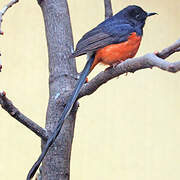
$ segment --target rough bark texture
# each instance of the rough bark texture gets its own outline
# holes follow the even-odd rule
[[[56,101],[57,97],[64,98],[63,96],[69,91],[72,91],[76,81],[73,77],[77,76],[76,68],[74,60],[68,58],[70,54],[73,49],[73,42],[72,33],[69,15],[68,6],[66,0],[44,0],[41,4],[41,8],[43,13],[45,25],[47,41],[49,58],[49,101],[47,112],[46,121],[46,129],[50,135],[56,126],[60,116],[64,108],[64,103],[61,103],[61,101]],[[66,120],[63,126],[60,134],[57,138],[55,142],[51,147],[48,152],[42,164],[42,180],[68,180],[70,172],[70,162],[71,148],[74,131],[74,128],[76,112],[74,109],[71,113]],[[42,146],[43,148],[43,141]]]

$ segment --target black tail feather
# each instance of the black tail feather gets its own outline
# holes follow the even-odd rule
[[[65,107],[60,118],[57,126],[55,130],[48,140],[44,148],[43,149],[41,154],[38,159],[32,167],[28,174],[27,179],[25,180],[30,180],[34,175],[39,167],[47,152],[49,148],[53,143],[58,135],[61,129],[64,122],[64,121],[69,114],[73,106],[76,101],[79,94],[81,88],[85,82],[88,75],[90,71],[90,69],[94,60],[94,54],[87,62],[82,72],[75,88],[70,99],[69,98],[68,102]]]

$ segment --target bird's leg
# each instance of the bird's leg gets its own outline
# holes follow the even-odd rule
[[[123,60],[118,60],[120,61],[117,61],[112,64],[107,68],[104,70],[106,71],[111,68],[115,69],[117,65],[123,62]]]

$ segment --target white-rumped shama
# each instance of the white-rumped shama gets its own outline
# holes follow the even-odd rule
[[[126,60],[126,59],[134,57],[137,52],[140,45],[141,40],[143,33],[143,28],[145,24],[147,17],[157,14],[155,13],[149,13],[145,12],[142,8],[134,5],[132,5],[125,8],[113,16],[106,20],[101,23],[93,29],[88,32],[81,38],[77,44],[76,49],[70,57],[73,58],[86,54],[88,55],[88,60],[82,72],[75,88],[70,99],[65,107],[63,112],[60,118],[58,125],[53,133],[48,140],[42,151],[42,153],[36,162],[31,169],[27,177],[27,180],[30,180],[34,175],[52,143],[54,142],[60,131],[64,121],[68,115],[77,99],[81,88],[85,82],[88,75],[93,68],[99,63],[103,63],[103,64],[112,66]]]

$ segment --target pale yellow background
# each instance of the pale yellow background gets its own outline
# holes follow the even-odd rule
[[[180,82],[180,73],[172,74],[153,68],[153,70],[142,70],[127,76],[122,76],[107,83],[91,96],[83,98],[80,102],[80,106],[77,117],[73,147],[71,167],[71,180],[97,180],[95,179],[107,180],[180,180],[180,174]],[[23,113],[44,127],[44,122],[48,97],[48,68],[47,51],[42,14],[35,0],[27,0],[21,1],[8,11],[4,18],[3,26],[4,36],[0,36],[0,51],[2,54],[3,70],[0,74],[0,90],[5,90],[7,95]],[[40,139],[35,135],[7,114],[4,110],[0,109],[0,180],[24,180],[29,169],[39,155],[40,151]],[[114,12],[118,12],[121,9],[130,4],[137,4],[143,7],[146,11],[158,12],[159,16],[150,17],[144,30],[144,37],[139,51],[137,55],[138,56],[161,49],[168,46],[180,37],[180,4],[179,0],[143,0],[112,0]],[[80,39],[83,34],[92,28],[104,19],[104,13],[103,0],[69,0],[75,44]],[[92,77],[105,67],[100,66],[95,68],[91,76]],[[78,59],[79,69],[83,67],[85,56]],[[168,59],[170,61],[180,60],[180,53]],[[0,5],[1,9],[8,0],[0,0]]]

